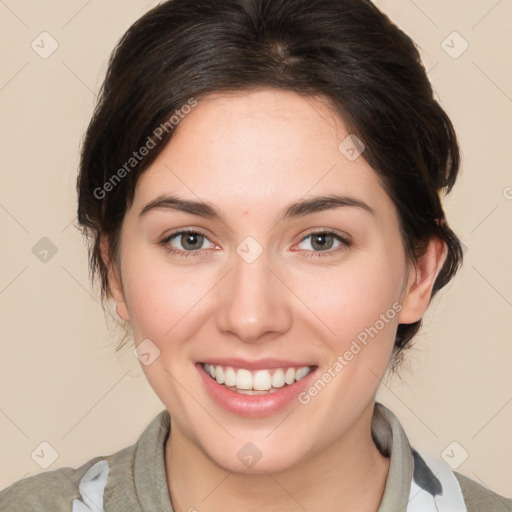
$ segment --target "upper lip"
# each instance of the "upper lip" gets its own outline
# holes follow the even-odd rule
[[[267,358],[256,360],[246,360],[238,358],[209,358],[201,361],[201,363],[218,366],[227,366],[235,368],[242,368],[250,370],[258,370],[278,368],[292,368],[312,367],[316,366],[309,363],[300,362],[288,360],[272,358]]]

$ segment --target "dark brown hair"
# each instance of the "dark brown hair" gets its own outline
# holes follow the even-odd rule
[[[169,0],[152,9],[132,25],[113,51],[97,105],[83,142],[78,183],[78,221],[88,240],[91,277],[100,276],[102,303],[110,296],[107,267],[100,254],[100,235],[104,235],[117,263],[119,235],[125,213],[133,201],[135,186],[142,173],[155,159],[176,129],[158,130],[186,105],[211,93],[240,91],[268,87],[292,91],[300,95],[326,98],[348,127],[366,146],[363,156],[376,172],[398,211],[403,242],[409,262],[415,262],[432,236],[439,236],[447,244],[447,257],[434,285],[432,296],[450,281],[462,263],[463,256],[460,241],[446,222],[440,198],[441,192],[448,193],[455,183],[460,163],[459,148],[452,123],[434,98],[432,89],[414,43],[368,0]],[[392,367],[395,371],[403,357],[403,353],[421,326],[420,322],[398,325]],[[145,157],[136,162],[132,160],[134,152],[143,146],[152,147]]]

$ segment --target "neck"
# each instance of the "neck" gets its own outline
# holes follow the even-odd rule
[[[302,509],[310,511],[323,510],[370,512],[377,511],[383,495],[389,468],[389,459],[380,454],[371,437],[371,423],[374,404],[371,403],[346,433],[333,443],[300,464],[282,472],[250,475],[230,472],[217,465],[187,437],[171,418],[171,433],[166,444],[165,463],[168,483],[174,512],[187,512],[195,509],[205,512],[222,510],[226,512],[245,511],[291,512]]]

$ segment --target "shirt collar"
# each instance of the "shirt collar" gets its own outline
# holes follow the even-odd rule
[[[414,466],[410,444],[403,428],[398,419],[393,412],[380,403],[376,401],[372,421],[372,436],[376,445],[384,456],[390,457],[389,470],[383,496],[377,512],[402,512],[407,510]]]
[[[377,512],[401,512],[407,509],[413,471],[413,459],[408,439],[398,419],[390,410],[380,403],[376,401],[372,421],[372,438],[383,455],[391,458],[384,493]],[[170,431],[170,415],[167,410],[163,410],[156,416],[143,433],[136,444],[133,463],[134,480],[137,497],[144,511],[158,510],[162,512],[174,512],[170,500],[165,467],[165,447]]]

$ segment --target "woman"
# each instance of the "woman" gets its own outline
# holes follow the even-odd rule
[[[143,370],[166,409],[153,420],[135,445],[109,456],[96,457],[77,469],[63,468],[18,481],[0,494],[1,510],[105,511],[287,511],[510,510],[511,502],[411,447],[397,417],[374,398],[387,368],[397,370],[433,295],[450,281],[462,262],[461,244],[446,221],[439,195],[452,189],[459,169],[459,149],[452,124],[435,99],[413,42],[369,2],[362,0],[175,0],[162,3],[137,21],[122,38],[111,60],[98,104],[84,140],[78,186],[78,219],[90,241],[90,268],[101,278],[103,299],[115,301],[117,314],[129,326]]]

